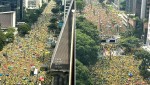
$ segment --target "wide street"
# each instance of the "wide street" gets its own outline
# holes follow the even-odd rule
[[[102,46],[106,47],[106,46],[108,47],[104,49],[106,50],[101,52],[106,55],[101,57],[100,58],[94,66],[93,64],[90,68],[90,71],[92,76],[92,80],[96,83],[93,84],[98,85],[149,85],[143,80],[142,76],[140,76],[139,66],[141,62],[140,60],[135,60],[132,55],[123,55],[125,56],[119,55],[111,55],[111,61],[110,58],[110,51],[113,51],[109,49],[111,49],[120,50],[118,49],[109,45],[111,44],[106,43],[106,44]],[[122,19],[117,15],[122,12],[120,12],[112,7],[111,6],[108,8],[102,7],[98,2],[96,3],[97,0],[93,0],[90,4],[90,0],[86,0],[88,1],[82,14],[86,19],[90,21],[97,26],[98,30],[100,31],[100,35],[113,36],[118,34],[118,30],[117,32],[115,25],[118,25],[120,31],[119,32],[123,32],[127,29],[123,26]],[[131,73],[133,74],[133,77],[129,77],[128,74]],[[114,46],[116,45],[112,44],[110,45]]]
[[[49,21],[51,17],[51,13],[50,13],[52,8],[55,4],[56,3],[52,0],[50,2],[45,9],[40,17],[39,17],[37,22],[32,25],[32,29],[29,34],[24,37],[21,37],[17,35],[16,34],[14,42],[9,44],[6,46],[4,48],[0,53],[0,58],[1,62],[0,73],[4,76],[0,76],[1,81],[0,83],[6,83],[6,85],[10,85],[19,83],[28,84],[32,85],[36,82],[39,82],[38,79],[41,76],[45,78],[45,81],[43,82],[49,82],[50,84],[51,80],[50,77],[46,75],[46,73],[42,71],[40,71],[40,67],[44,64],[49,64],[51,59],[50,57],[46,57],[46,56],[50,56],[53,53],[46,49],[46,44],[49,37],[53,38],[53,34],[52,33],[48,33],[48,28],[46,27],[50,24]],[[38,69],[39,74],[37,75],[32,76],[30,75],[31,67],[36,67],[34,68]],[[3,54],[5,54],[9,57],[4,57]],[[46,78],[49,77],[48,79]]]

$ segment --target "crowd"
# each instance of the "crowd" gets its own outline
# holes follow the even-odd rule
[[[39,17],[37,22],[32,25],[32,29],[29,34],[25,35],[25,37],[21,37],[18,35],[15,36],[15,38],[14,42],[7,45],[4,48],[0,53],[0,61],[1,59],[0,65],[1,63],[0,72],[1,76],[0,77],[0,83],[2,84],[10,85],[19,83],[22,84],[26,84],[30,83],[32,85],[35,83],[40,82],[40,80],[41,78],[43,82],[44,80],[44,76],[46,79],[46,73],[42,71],[40,71],[40,68],[43,64],[50,63],[50,56],[46,59],[44,59],[46,55],[44,54],[48,54],[51,55],[52,52],[49,52],[46,48],[47,39],[50,37],[54,36],[53,35],[48,33],[48,28],[46,27],[50,24],[49,21],[51,17],[51,15],[50,13],[53,5],[55,4],[54,1],[51,1],[46,8],[47,11],[44,11],[40,17]],[[50,12],[47,12],[48,10]],[[49,78],[48,80],[50,80]]]

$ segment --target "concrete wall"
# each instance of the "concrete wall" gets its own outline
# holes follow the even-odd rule
[[[1,27],[4,28],[11,27],[15,27],[16,21],[16,12],[14,11],[11,11],[7,12],[0,12],[0,19]]]

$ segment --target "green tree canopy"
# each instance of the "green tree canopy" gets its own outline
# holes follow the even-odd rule
[[[85,1],[83,0],[77,0],[76,3],[77,6],[77,10],[81,13],[85,6]]]
[[[55,23],[59,20],[55,17],[52,17],[50,21],[51,23]]]
[[[93,39],[89,36],[83,33],[82,33],[78,28],[76,33],[77,33],[76,45],[76,49],[77,53],[76,52],[77,56],[77,59],[81,61],[84,65],[90,65],[95,63],[97,59],[98,53],[97,54],[98,50],[98,47]]]
[[[119,47],[120,46],[125,48],[125,52],[127,53],[132,51],[136,48],[140,47],[140,46],[139,42],[140,43],[139,39],[133,36],[129,37],[120,39],[119,43]]]
[[[0,32],[0,50],[2,50],[4,45],[5,45],[6,38],[3,32],[1,30]]]
[[[5,34],[6,38],[7,39],[8,39],[7,43],[12,42],[13,42],[14,38],[14,36],[13,32],[9,32]]]
[[[134,58],[137,59],[144,59],[142,58],[150,59],[150,53],[142,49],[138,50],[137,49],[134,53]]]
[[[15,32],[15,29],[11,27],[9,28],[8,28],[7,32],[11,33]]]
[[[54,7],[51,11],[52,13],[57,14],[59,12],[59,8],[57,6],[55,9]]]
[[[150,76],[150,72],[146,69],[150,69],[149,67],[150,65],[150,53],[147,51],[143,49],[139,49],[141,50],[137,50],[134,54],[134,57],[135,59],[139,59],[143,61],[142,62],[139,66],[140,74],[141,75],[145,78],[149,78]]]
[[[81,62],[76,59],[76,85],[93,85],[93,81],[92,83],[90,73],[88,69],[88,68],[81,63]]]
[[[27,24],[22,24],[24,25],[20,25],[19,24],[18,29],[19,34],[24,36],[25,34],[29,34],[27,33],[31,30],[29,25]]]
[[[98,33],[97,27],[90,22],[85,19],[85,18],[81,16],[81,18],[80,16],[77,20],[76,27],[78,30],[79,28],[81,32],[86,34],[90,36],[96,43],[97,44],[99,44],[100,40],[99,35],[99,31]]]
[[[51,30],[56,30],[58,28],[56,23],[52,23],[50,24],[48,29]]]

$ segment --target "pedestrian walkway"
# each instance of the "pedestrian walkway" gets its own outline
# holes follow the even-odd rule
[[[97,30],[101,30],[100,29],[102,30],[101,34],[104,35],[116,35],[117,31],[116,26],[116,24],[120,26],[122,28],[118,29],[121,31],[119,32],[123,32],[125,31],[125,27],[124,27],[122,22],[121,22],[122,20],[118,15],[116,11],[112,8],[111,9],[108,7],[106,8],[105,6],[103,9],[102,5],[98,4],[99,2],[95,0],[91,1],[92,2],[92,6],[91,4],[87,4],[84,9],[83,13],[86,19],[90,21],[98,27],[96,28],[101,28]],[[94,4],[97,3],[97,5]]]
[[[51,57],[50,59],[50,54],[51,56],[52,52],[49,52],[46,48],[46,42],[49,37],[52,37],[52,34],[50,34],[49,35],[47,26],[49,25],[49,21],[51,17],[51,11],[50,11],[55,4],[53,0],[51,0],[40,17],[39,17],[37,22],[32,25],[32,29],[29,34],[24,37],[26,38],[24,38],[17,36],[16,37],[13,43],[11,43],[4,47],[4,48],[0,53],[0,58],[1,62],[0,63],[1,65],[0,70],[0,74],[5,75],[6,75],[7,73],[8,77],[4,76],[0,76],[0,78],[2,82],[6,81],[6,85],[10,85],[20,83],[25,85],[25,84],[29,83],[32,85],[36,82],[38,82],[38,77],[43,76],[45,79],[44,83],[45,82],[51,82],[51,77],[47,78],[47,76],[45,72],[40,71],[40,67],[44,64],[50,63]],[[30,76],[31,73],[30,72],[32,66],[35,66],[36,69],[38,69],[39,74],[34,76]],[[8,56],[3,56],[5,54]],[[47,56],[49,57],[46,57]]]

